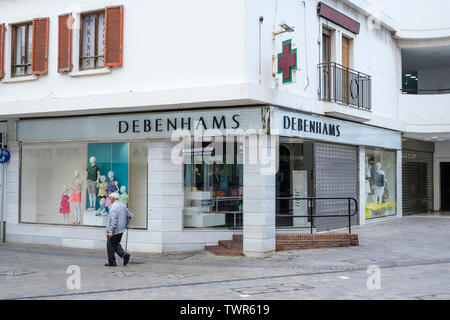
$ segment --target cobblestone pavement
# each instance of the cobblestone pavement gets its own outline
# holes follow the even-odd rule
[[[110,268],[104,267],[106,251],[102,250],[87,250],[30,245],[6,244],[0,246],[0,299],[205,299],[235,299],[239,300],[256,299],[450,299],[450,216],[429,215],[418,215],[353,227],[353,231],[359,234],[360,246],[354,247],[280,252],[266,258],[226,257],[216,256],[205,251],[171,254],[151,254],[133,253],[129,266]],[[66,284],[69,276],[66,272],[70,265],[79,265],[81,272],[81,289],[69,290]],[[371,274],[366,272],[369,265],[380,267],[380,289],[369,290],[367,283]]]

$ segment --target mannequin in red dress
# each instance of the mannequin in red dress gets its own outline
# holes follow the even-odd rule
[[[70,198],[68,194],[68,190],[67,186],[63,186],[61,196],[59,212],[63,216],[64,220],[64,224],[68,224],[69,223],[70,205],[69,200]]]

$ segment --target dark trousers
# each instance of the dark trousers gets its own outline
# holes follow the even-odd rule
[[[123,249],[120,244],[121,239],[123,234],[121,233],[119,234],[113,235],[111,239],[107,237],[107,245],[108,263],[111,264],[116,264],[115,255],[116,252],[122,259],[126,256],[126,252]]]

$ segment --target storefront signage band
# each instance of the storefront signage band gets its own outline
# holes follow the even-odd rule
[[[383,129],[363,124],[346,121],[323,116],[303,113],[286,109],[276,108],[272,108],[270,117],[271,133],[277,132],[280,136],[291,137],[296,137],[306,139],[316,140],[333,143],[379,147],[389,149],[401,150],[401,134],[395,131]]]
[[[258,130],[262,128],[262,107],[250,107],[246,108],[222,108],[204,110],[186,111],[159,112],[79,117],[23,120],[18,122],[17,133],[17,141],[28,142],[69,141],[103,140],[144,139],[154,137],[168,138],[176,130],[188,130],[194,135],[195,131],[218,130],[224,135],[229,130]]]

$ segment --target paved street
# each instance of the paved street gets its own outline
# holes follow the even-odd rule
[[[450,216],[430,215],[417,215],[354,227],[354,232],[359,234],[360,247],[278,252],[267,258],[221,257],[204,251],[175,254],[132,254],[130,265],[111,268],[104,267],[106,251],[86,250],[30,245],[7,244],[0,246],[0,299],[34,298],[39,299],[223,299],[235,300],[270,299],[450,299]],[[68,277],[67,268],[72,265],[80,266],[81,273],[81,289],[69,290],[66,284]],[[367,281],[371,274],[366,273],[368,265],[380,267],[379,289],[368,290]]]

